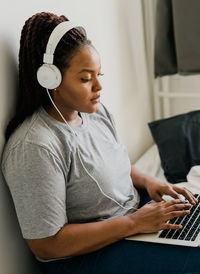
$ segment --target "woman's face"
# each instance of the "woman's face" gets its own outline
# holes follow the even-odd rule
[[[99,77],[101,74],[100,70],[101,68],[100,62],[100,58],[96,50],[91,46],[85,46],[79,49],[76,54],[72,59],[70,63],[70,67],[65,72],[61,83],[59,87],[53,93],[53,99],[55,103],[59,109],[63,114],[71,113],[74,111],[90,113],[95,112],[97,109],[100,98],[100,91],[102,87],[99,81]]]

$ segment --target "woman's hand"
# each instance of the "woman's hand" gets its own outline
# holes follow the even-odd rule
[[[150,197],[154,200],[158,202],[163,200],[162,197],[164,195],[169,195],[175,199],[180,199],[180,195],[178,194],[182,194],[190,203],[194,205],[195,204],[198,202],[191,191],[184,187],[184,188],[165,182],[161,182],[155,179],[151,178],[146,183],[146,189]]]
[[[195,198],[192,192],[186,188],[182,188],[176,185],[171,184],[166,182],[161,182],[154,178],[146,174],[142,173],[138,170],[132,165],[131,168],[131,176],[134,186],[139,189],[146,189],[150,197],[154,200],[158,202],[163,200],[162,197],[164,195],[169,195],[176,199],[180,199],[179,193],[180,194],[181,194],[192,204],[194,204],[198,202]]]
[[[160,230],[167,229],[181,229],[182,225],[169,224],[167,221],[172,219],[176,217],[183,216],[190,214],[190,210],[191,204],[185,202],[178,199],[176,199],[166,202],[167,201],[163,201],[156,203],[149,203],[145,205],[139,209],[135,212],[129,215],[127,215],[127,218],[131,221],[130,234],[147,233],[151,233],[156,232]]]

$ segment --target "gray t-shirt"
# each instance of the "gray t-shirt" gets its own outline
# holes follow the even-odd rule
[[[2,170],[6,181],[10,189],[13,199],[22,232],[24,238],[29,239],[42,238],[54,235],[67,223],[82,223],[102,220],[124,215],[134,211],[131,207],[137,207],[139,202],[139,196],[132,183],[130,175],[130,163],[127,152],[123,144],[119,140],[111,114],[107,110],[102,104],[99,104],[98,111],[91,114],[81,113],[83,121],[82,125],[73,127],[75,134],[71,131],[67,125],[58,121],[53,118],[42,108],[24,121],[21,126],[17,128],[10,138],[4,150],[2,164]],[[120,207],[118,203],[122,205],[124,208]]]

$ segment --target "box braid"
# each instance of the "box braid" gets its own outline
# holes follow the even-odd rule
[[[34,15],[27,20],[24,25],[21,34],[19,56],[19,91],[15,114],[11,121],[9,123],[6,130],[6,141],[13,132],[26,118],[34,113],[41,106],[45,107],[50,103],[44,88],[40,86],[37,80],[37,70],[43,63],[43,57],[49,37],[54,28],[60,23],[69,20],[64,16],[58,16],[54,14],[45,12],[41,12]],[[73,28],[64,35],[57,45],[54,55],[54,63],[60,70],[62,75],[70,65],[70,62],[73,57],[80,48],[85,45],[91,45],[91,42],[87,38],[85,30],[82,28]]]

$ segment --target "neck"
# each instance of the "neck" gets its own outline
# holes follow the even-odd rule
[[[73,111],[67,110],[69,111],[62,111],[60,108],[59,110],[69,125],[76,126],[78,126],[82,124],[82,119],[78,112],[79,111]],[[49,106],[45,108],[45,109],[50,116],[51,116],[55,119],[59,121],[64,123],[64,121],[58,112],[55,108],[54,106]]]

